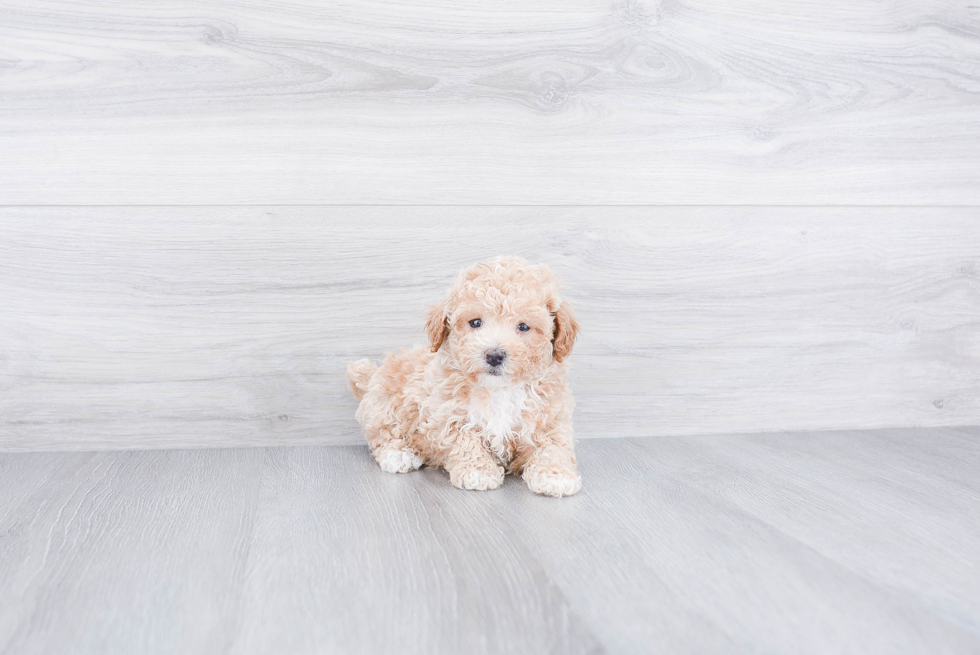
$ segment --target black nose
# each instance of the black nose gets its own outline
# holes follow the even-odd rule
[[[507,354],[502,351],[498,350],[492,350],[486,353],[486,360],[491,367],[496,367],[501,365],[505,359]]]

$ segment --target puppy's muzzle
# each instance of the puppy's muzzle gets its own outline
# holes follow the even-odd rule
[[[486,361],[489,367],[489,372],[493,375],[499,375],[502,365],[506,358],[506,354],[503,350],[497,349],[492,349],[487,352],[485,356]]]

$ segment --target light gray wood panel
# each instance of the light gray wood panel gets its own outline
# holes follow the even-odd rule
[[[501,0],[492,4],[376,1],[196,2],[112,3],[24,0],[0,4],[0,152],[0,204],[416,203],[649,204],[973,204],[980,202],[980,8],[955,0],[927,2],[689,1]]]
[[[263,496],[249,553],[242,617],[233,652],[347,653],[402,652],[435,653],[592,653],[603,652],[584,617],[577,616],[494,504],[487,505],[478,494],[456,494],[441,471],[410,478],[382,475],[365,448],[321,450],[269,449],[262,479]],[[282,630],[291,623],[301,629]]]
[[[652,647],[665,652],[738,653],[975,653],[980,647],[980,579],[975,565],[980,543],[979,477],[980,430],[929,429],[607,440],[581,443],[579,456],[586,487],[579,496],[557,500],[534,496],[515,478],[493,493],[453,490],[443,471],[425,469],[402,477],[381,473],[364,447],[84,453],[3,454],[0,459],[0,527],[0,653],[204,653],[384,653],[649,653]],[[972,480],[954,482],[943,471],[973,466]]]
[[[674,449],[640,442],[637,458],[645,461],[666,451],[671,464],[699,474],[698,487],[737,506],[858,575],[879,581],[898,595],[913,590],[923,606],[961,626],[975,626],[980,615],[980,573],[975,568],[980,529],[980,429],[967,438],[946,430],[930,430],[929,436],[901,430],[869,432],[829,432],[784,440],[782,435],[762,435],[726,440],[724,447],[701,439]],[[909,513],[905,520],[897,521],[894,512],[899,507]],[[835,525],[838,535],[828,535],[827,525]]]
[[[443,296],[458,269],[495,254],[513,253],[549,263],[560,275],[585,328],[572,359],[577,433],[581,438],[980,423],[980,214],[970,208],[316,208],[5,208],[0,218],[0,447],[12,450],[361,443],[343,376],[347,361],[422,342],[423,307]]]
[[[975,569],[980,506],[962,497],[937,513],[937,507],[953,497],[980,492],[980,429],[965,441],[944,430],[906,430],[632,439],[581,443],[585,507],[524,507],[524,499],[512,495],[504,513],[513,519],[560,588],[576,600],[572,608],[593,619],[597,635],[612,653],[646,653],[656,643],[666,652],[956,652],[977,649],[980,578]],[[920,487],[893,484],[897,456],[914,466],[927,459],[949,466],[973,465],[974,475],[966,491],[929,466],[919,477]]]
[[[0,508],[3,537],[0,546],[0,653],[101,653],[110,646],[116,653],[171,652],[222,652],[227,649],[231,625],[223,623],[240,613],[242,585],[260,486],[258,465],[263,452],[255,450],[167,452],[148,457],[135,453],[74,453],[52,458],[32,453],[1,461],[4,502]]]

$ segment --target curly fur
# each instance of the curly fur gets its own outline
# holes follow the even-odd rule
[[[532,492],[558,497],[575,494],[581,487],[573,445],[571,419],[574,402],[566,381],[567,361],[580,328],[568,303],[559,298],[560,283],[548,267],[514,257],[500,257],[462,270],[447,297],[429,308],[425,325],[430,344],[389,354],[379,367],[367,359],[349,363],[346,380],[359,404],[356,414],[374,456],[384,472],[405,473],[425,465],[445,467],[453,485],[465,489],[488,490],[501,486],[505,473],[521,475]],[[504,355],[503,362],[494,367],[491,355]],[[483,324],[472,328],[475,318]],[[529,330],[518,329],[523,322]]]

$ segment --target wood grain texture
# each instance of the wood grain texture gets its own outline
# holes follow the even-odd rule
[[[0,203],[9,204],[829,204],[978,204],[980,195],[980,6],[955,0],[866,2],[626,0],[501,0],[491,3],[282,1],[112,3],[23,0],[0,4],[0,163]]]
[[[980,579],[976,566],[980,542],[980,428],[929,429],[586,441],[580,448],[584,492],[561,501],[533,496],[513,477],[494,493],[453,490],[443,472],[428,469],[398,477],[380,472],[364,447],[81,453],[4,454],[0,461],[0,623],[0,653],[427,653],[839,653],[975,653],[980,647]]]
[[[739,208],[0,208],[0,447],[9,450],[131,448],[362,443],[343,375],[347,361],[423,342],[424,306],[442,297],[458,269],[497,253],[519,254],[553,265],[585,327],[572,361],[577,433],[580,438],[765,431],[977,424],[980,418],[980,223],[977,209]]]

